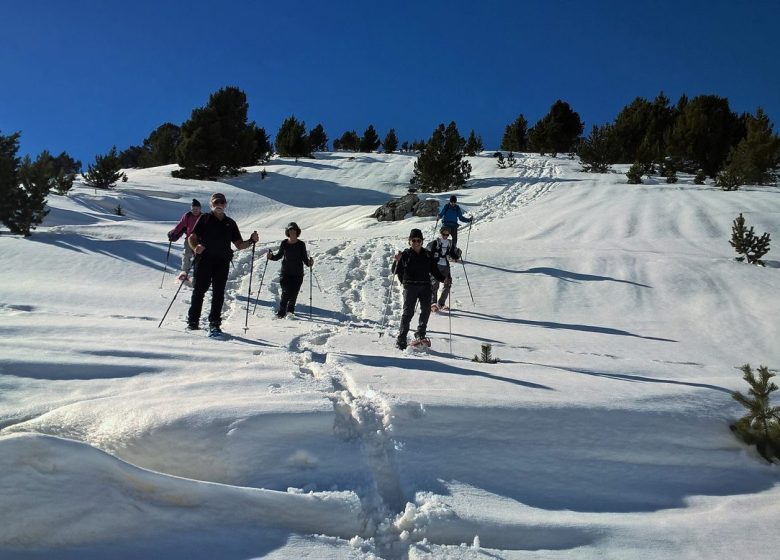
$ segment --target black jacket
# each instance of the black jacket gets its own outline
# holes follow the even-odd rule
[[[281,276],[303,276],[304,272],[303,265],[309,266],[309,259],[305,243],[300,240],[293,244],[286,240],[281,242],[279,249],[276,254],[270,253],[269,258],[274,261],[282,259],[281,272]]]
[[[221,221],[211,213],[207,213],[202,216],[197,223],[192,232],[197,236],[198,242],[204,246],[205,250],[202,254],[203,258],[223,260],[232,260],[233,252],[231,248],[231,243],[235,243],[243,241],[241,234],[235,221],[225,215]]]
[[[419,254],[410,248],[402,251],[401,258],[393,264],[393,271],[399,278],[404,285],[429,284],[431,274],[441,282],[446,280],[445,276],[440,272],[432,253],[423,247]]]

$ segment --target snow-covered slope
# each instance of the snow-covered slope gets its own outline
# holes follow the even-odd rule
[[[738,365],[780,366],[780,261],[770,251],[766,269],[738,263],[728,242],[732,220],[741,212],[758,231],[780,236],[780,188],[754,187],[731,193],[693,184],[687,176],[678,184],[626,185],[624,174],[584,175],[573,160],[526,156],[512,169],[498,169],[489,154],[471,158],[473,177],[456,195],[475,226],[461,230],[459,244],[468,251],[465,265],[455,265],[451,314],[432,315],[428,327],[434,346],[426,354],[394,349],[401,308],[401,291],[388,269],[414,226],[433,237],[434,218],[380,223],[368,217],[381,203],[406,192],[415,159],[409,155],[323,153],[314,160],[276,160],[222,183],[171,179],[169,167],[128,171],[129,181],[106,193],[77,186],[68,197],[51,196],[48,220],[29,239],[0,235],[0,472],[0,557],[6,558],[377,558],[635,558],[642,552],[654,558],[773,558],[780,541],[772,522],[780,516],[779,471],[733,438],[727,425],[741,413],[729,392],[744,388]],[[166,276],[167,232],[196,197],[205,203],[214,191],[224,192],[244,236],[257,229],[261,247],[277,248],[287,221],[297,221],[315,262],[315,277],[305,279],[295,319],[272,320],[279,293],[279,263],[255,258],[247,319],[251,250],[236,253],[228,282],[223,328],[232,336],[220,342],[183,330],[190,290],[183,288],[162,325],[157,327],[177,288],[170,270],[178,266],[181,242],[174,244]],[[474,363],[482,343],[490,343],[499,364]]]

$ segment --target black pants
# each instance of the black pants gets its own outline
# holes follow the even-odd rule
[[[195,266],[193,290],[188,316],[188,325],[193,326],[198,325],[200,318],[204,297],[210,285],[212,289],[211,308],[208,318],[210,326],[219,326],[221,322],[221,313],[224,302],[224,294],[228,276],[230,264],[230,260],[215,259],[201,256]]]
[[[282,316],[289,312],[289,313],[293,313],[295,310],[296,301],[303,282],[303,276],[291,275],[282,275],[280,279],[280,283],[282,291],[279,310],[277,314]]]
[[[446,304],[450,291],[452,283],[452,277],[449,265],[444,265],[438,264],[437,266],[439,270],[446,278],[442,285],[443,286],[441,295],[437,298],[440,283],[435,277],[431,275],[431,305],[435,303],[441,308]]]
[[[453,254],[457,246],[458,232],[458,224],[442,224],[447,226],[450,230],[451,250]]]
[[[426,336],[427,324],[431,311],[431,301],[432,293],[430,284],[426,282],[423,284],[404,284],[404,299],[400,331],[398,337],[399,342],[406,342],[411,320],[414,314],[416,304],[419,302],[420,306],[420,311],[418,325],[415,334],[415,338],[423,338]]]

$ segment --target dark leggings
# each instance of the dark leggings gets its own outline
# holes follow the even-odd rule
[[[282,275],[280,279],[280,283],[282,290],[278,314],[282,315],[294,312],[297,298],[303,281],[303,276],[292,276]]]

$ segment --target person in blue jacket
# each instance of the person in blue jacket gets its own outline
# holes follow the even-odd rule
[[[452,242],[451,253],[457,256],[458,223],[459,220],[466,223],[471,223],[474,217],[468,218],[464,216],[461,208],[457,203],[457,197],[453,194],[449,200],[448,204],[444,205],[438,215],[442,222],[443,226],[447,226],[450,230]]]

